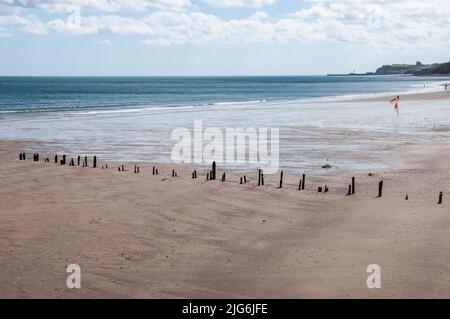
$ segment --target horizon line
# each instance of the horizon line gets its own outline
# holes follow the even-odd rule
[[[0,73],[0,77],[55,77],[93,77],[91,78],[99,77],[143,77],[141,78],[149,77],[167,77],[165,78],[174,77],[210,77],[210,78],[215,77],[302,77],[309,76],[313,77],[326,76],[369,76],[371,75],[360,74],[354,75],[343,73],[331,73],[327,74],[251,74],[235,75],[231,74],[229,75],[225,74],[213,75],[1,75]]]

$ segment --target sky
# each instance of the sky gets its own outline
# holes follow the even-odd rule
[[[382,64],[401,63],[414,63],[419,60],[425,63],[450,61],[450,0],[0,0],[0,75],[93,75],[163,76],[184,75],[313,75],[373,71]]]

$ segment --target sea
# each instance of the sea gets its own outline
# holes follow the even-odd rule
[[[172,150],[177,141],[173,139],[173,131],[180,128],[193,131],[195,121],[201,121],[204,128],[218,128],[223,131],[227,128],[278,128],[280,133],[280,169],[321,173],[323,163],[331,163],[334,171],[360,169],[388,168],[390,164],[377,159],[390,150],[387,142],[377,148],[367,141],[367,134],[380,141],[387,140],[393,136],[406,140],[447,137],[447,127],[450,122],[449,104],[446,100],[400,102],[400,118],[396,115],[389,101],[393,97],[408,93],[442,91],[444,83],[450,83],[450,77],[376,76],[243,76],[237,77],[0,77],[0,139],[32,141],[25,150],[90,156],[95,155],[106,160],[169,163],[173,162]],[[258,164],[242,163],[227,163],[227,167],[245,171],[255,169]],[[384,98],[377,102],[364,102],[359,99],[379,96]]]

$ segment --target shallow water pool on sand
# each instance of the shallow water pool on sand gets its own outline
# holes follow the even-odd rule
[[[318,101],[257,102],[241,104],[178,108],[142,109],[137,110],[72,113],[54,113],[37,117],[3,118],[0,124],[0,138],[35,140],[41,142],[39,146],[31,147],[29,151],[45,151],[89,156],[94,154],[106,160],[137,161],[172,163],[171,150],[177,141],[171,140],[171,132],[176,128],[185,128],[193,132],[194,121],[202,121],[203,129],[216,127],[223,131],[227,128],[278,128],[280,132],[280,168],[290,171],[305,171],[323,173],[322,165],[328,162],[336,167],[326,173],[343,170],[388,168],[389,164],[382,160],[384,154],[389,151],[389,145],[392,141],[401,142],[439,138],[448,136],[447,126],[450,119],[450,113],[447,101],[418,101],[401,103],[400,118],[396,116],[388,102],[334,102]],[[227,164],[226,167],[243,170],[252,170],[258,168],[258,164]]]

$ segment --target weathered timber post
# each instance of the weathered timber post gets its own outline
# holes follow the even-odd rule
[[[283,177],[284,173],[282,170],[280,176],[280,181],[279,188],[282,188],[283,184]]]
[[[258,169],[258,186],[261,186],[261,169]]]
[[[211,180],[216,180],[216,164],[215,160],[212,164],[212,173],[211,173],[212,175]]]
[[[378,198],[381,198],[382,197],[383,187],[383,181],[380,181],[379,183],[378,194]]]

